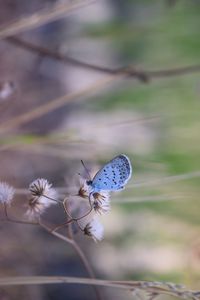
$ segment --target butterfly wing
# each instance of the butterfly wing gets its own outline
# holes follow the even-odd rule
[[[100,169],[94,177],[91,184],[94,191],[103,190],[108,190],[110,191],[119,190],[123,189],[125,184],[127,183],[130,178],[132,173],[132,169],[131,164],[129,159],[126,155],[122,154],[114,158],[109,162],[101,169]]]

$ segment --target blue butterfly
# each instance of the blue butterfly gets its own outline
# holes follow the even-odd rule
[[[129,159],[126,155],[122,154],[120,154],[114,158],[102,167],[96,174],[92,180],[87,181],[87,184],[90,186],[91,190],[91,194],[100,192],[101,190],[106,191],[117,191],[122,190],[127,183],[128,181],[131,177],[132,173],[132,169],[131,164]]]

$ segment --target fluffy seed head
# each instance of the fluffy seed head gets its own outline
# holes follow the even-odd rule
[[[50,194],[52,189],[52,184],[49,183],[46,179],[41,178],[34,180],[29,186],[29,190],[30,192],[33,197],[39,197],[45,195],[49,196],[49,192]]]
[[[89,236],[92,237],[95,242],[100,241],[103,239],[104,230],[103,226],[99,221],[97,218],[98,217],[94,217],[85,227],[84,229],[84,233]]]
[[[15,190],[14,189],[14,188],[9,185],[8,184],[4,182],[0,182],[0,203],[1,203],[5,204],[10,205],[13,199]]]
[[[35,217],[39,217],[47,208],[53,204],[56,204],[57,196],[57,192],[52,188],[52,184],[49,183],[46,179],[40,178],[41,179],[37,179],[30,184],[29,186],[30,196],[28,204],[28,209],[26,213],[26,216],[31,219],[34,219]]]
[[[103,191],[102,191],[98,193],[97,192],[93,193],[91,198],[93,199],[93,205],[95,212],[101,213],[100,214],[109,212],[110,210],[110,196],[109,192]]]

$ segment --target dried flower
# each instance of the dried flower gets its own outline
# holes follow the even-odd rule
[[[104,229],[102,224],[101,224],[97,218],[98,217],[94,217],[85,227],[84,229],[84,233],[89,236],[93,238],[95,242],[100,241],[103,239]]]
[[[29,186],[29,191],[30,191],[32,196],[34,197],[38,197],[46,195],[46,196],[51,197],[50,195],[52,194],[52,184],[49,183],[46,179],[40,178],[32,182]]]
[[[132,288],[131,291],[135,299],[136,296],[138,299],[142,299],[155,300],[155,297],[163,295],[171,295],[171,296],[189,300],[193,299],[194,300],[200,300],[200,291],[188,290],[182,285],[180,284],[176,284],[169,282],[160,282],[156,281],[152,282],[144,281],[138,281],[137,286]]]
[[[26,216],[31,219],[37,217],[43,213],[46,209],[47,208],[53,204],[56,204],[57,198],[57,192],[52,188],[52,184],[49,183],[46,179],[40,178],[41,179],[37,179],[30,184],[29,186],[29,190],[31,194],[28,205],[28,209],[26,213]]]
[[[1,203],[5,204],[10,205],[13,199],[14,193],[15,192],[14,188],[9,185],[8,184],[4,182],[0,182],[0,203]]]
[[[98,193],[97,192],[92,194],[93,201],[93,205],[95,212],[97,212],[101,214],[103,213],[107,213],[110,209],[110,193],[106,191],[102,191]]]
[[[85,179],[80,176],[80,187],[78,192],[78,196],[82,197],[83,198],[88,198],[91,192],[91,188],[86,179]]]

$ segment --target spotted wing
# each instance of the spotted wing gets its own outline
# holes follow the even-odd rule
[[[114,158],[109,162],[101,169],[100,169],[94,177],[92,181],[92,186],[94,190],[110,190],[108,191],[120,190],[124,188],[124,186],[130,178],[132,173],[132,169],[131,164],[129,159],[126,155],[122,154]]]

